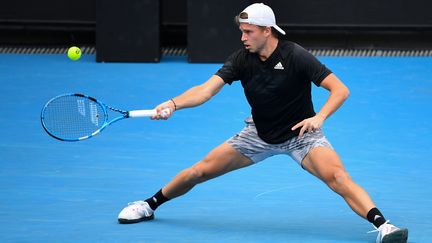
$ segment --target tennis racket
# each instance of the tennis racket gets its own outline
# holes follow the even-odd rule
[[[138,110],[126,111],[114,108],[104,104],[92,97],[81,94],[64,94],[55,97],[48,101],[43,108],[41,114],[41,123],[46,132],[51,136],[62,141],[81,141],[92,137],[98,134],[108,126],[122,119],[140,117],[150,117],[157,114],[156,109],[148,110]],[[109,120],[108,110],[120,114],[120,115]],[[162,116],[169,114],[168,108],[161,111]]]

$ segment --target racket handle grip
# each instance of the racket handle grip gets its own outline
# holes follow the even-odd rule
[[[128,116],[132,118],[141,117],[150,117],[156,115],[157,113],[155,109],[151,110],[133,110],[128,112]]]
[[[151,109],[153,110],[133,110],[128,112],[128,117],[132,118],[143,117],[150,117],[156,115],[157,113],[156,109]],[[163,114],[168,114],[169,112],[169,108],[167,108],[163,110],[160,112]]]

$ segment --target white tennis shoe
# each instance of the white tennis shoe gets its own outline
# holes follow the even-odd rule
[[[137,223],[143,221],[151,220],[154,219],[154,212],[150,207],[148,203],[144,201],[137,201],[129,203],[119,214],[118,217],[118,222],[122,224],[126,224]]]
[[[378,237],[377,235],[376,243],[406,243],[408,238],[408,229],[404,228],[399,228],[389,223],[388,219],[384,224],[377,228],[374,226],[377,229],[369,232],[369,233],[374,232],[378,232]]]

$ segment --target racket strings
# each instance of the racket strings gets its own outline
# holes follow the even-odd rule
[[[104,109],[100,104],[85,97],[73,96],[62,96],[51,101],[46,107],[44,111],[43,120],[46,129],[55,136],[64,139],[77,139],[91,135],[96,131],[102,127],[107,119],[107,115]]]

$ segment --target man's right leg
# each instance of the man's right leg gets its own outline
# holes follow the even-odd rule
[[[251,165],[253,162],[248,158],[241,154],[225,141],[224,143],[212,150],[205,158],[189,168],[186,169],[177,174],[162,190],[163,195],[170,199],[183,195],[190,190],[197,184],[219,176],[231,171]]]
[[[120,223],[133,223],[153,219],[153,212],[160,204],[166,201],[182,195],[186,193],[190,190],[197,184],[219,176],[234,170],[248,166],[254,163],[251,160],[240,153],[226,142],[224,142],[209,153],[205,158],[189,168],[186,169],[177,174],[163,189],[150,198],[145,201],[139,201],[131,203],[120,212],[118,219]]]

